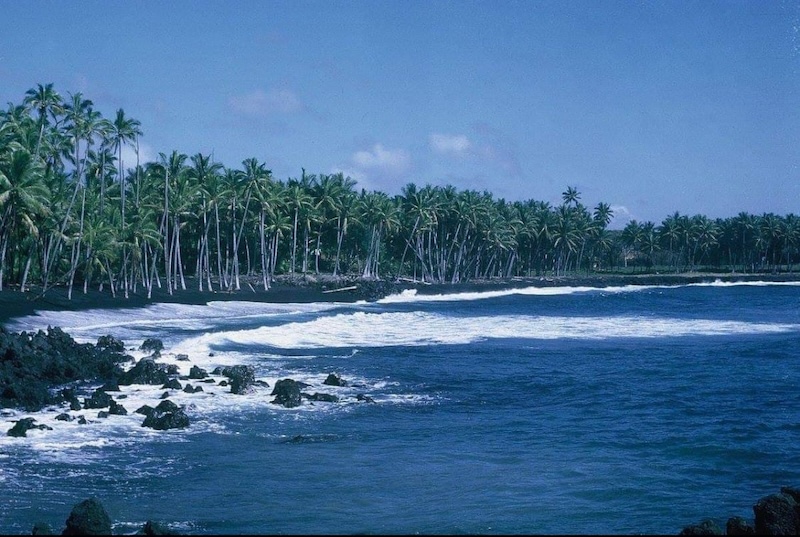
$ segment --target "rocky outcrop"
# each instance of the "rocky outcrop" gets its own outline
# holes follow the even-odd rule
[[[94,498],[90,498],[74,506],[69,516],[66,521],[66,528],[61,535],[111,535],[111,520],[105,509],[99,501]]]
[[[149,427],[158,430],[164,430],[189,427],[190,421],[183,409],[168,399],[165,399],[148,414],[142,424],[143,427]]]
[[[678,535],[723,535],[722,531],[716,523],[712,520],[708,519],[697,524],[686,526]]]
[[[209,376],[206,370],[197,366],[192,366],[189,373],[189,379],[195,380],[204,379]]]
[[[99,409],[109,407],[113,401],[112,397],[102,390],[103,389],[97,388],[93,393],[91,397],[84,400],[84,409]]]
[[[7,432],[7,436],[16,437],[27,437],[27,431],[32,429],[49,430],[53,429],[45,424],[35,425],[36,419],[28,417],[30,418],[23,418],[17,421],[13,427]]]
[[[120,353],[118,345],[107,341],[103,345],[79,344],[59,328],[50,328],[45,332],[41,330],[35,333],[10,333],[0,326],[0,407],[22,408],[28,411],[37,411],[45,406],[65,402],[63,393],[53,388],[70,383],[103,382],[117,377],[122,371],[119,364],[129,361],[130,357]]]
[[[148,338],[143,341],[139,349],[146,352],[150,352],[152,356],[158,357],[163,349],[164,347],[162,340],[155,338]]]
[[[322,384],[327,385],[341,387],[345,387],[349,384],[336,373],[330,373]]]
[[[158,385],[162,385],[166,383],[170,380],[170,375],[176,373],[175,369],[170,369],[166,364],[159,364],[151,357],[145,357],[140,360],[129,370],[121,374],[119,378],[119,384],[124,385],[139,384]]]
[[[254,370],[252,366],[242,365],[234,365],[236,366],[225,367],[219,372],[230,380],[231,393],[240,394],[250,393],[252,391],[252,387],[255,381]]]
[[[271,395],[276,396],[271,403],[281,405],[287,408],[291,408],[299,406],[302,402],[301,397],[300,384],[292,379],[282,379],[277,381]]]
[[[770,495],[762,498],[753,506],[754,518],[753,524],[741,517],[733,517],[728,519],[724,534],[713,520],[708,519],[700,523],[687,526],[678,535],[800,535],[800,489],[792,487],[782,487],[779,493]]]
[[[301,396],[306,399],[310,401],[314,401],[329,402],[334,403],[339,401],[339,398],[335,395],[323,393],[318,393],[308,394],[304,392],[301,392]]]
[[[755,533],[759,535],[797,535],[800,531],[800,520],[798,516],[798,503],[791,495],[782,492],[778,494],[773,494],[759,500],[753,508],[755,515]]]

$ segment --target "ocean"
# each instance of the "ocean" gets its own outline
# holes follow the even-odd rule
[[[185,407],[192,422],[187,429],[159,431],[141,427],[143,417],[132,412],[141,404],[155,405],[164,390],[157,386],[122,387],[128,415],[97,419],[97,410],[82,410],[89,424],[53,420],[63,407],[32,414],[4,409],[0,421],[6,431],[21,417],[32,416],[54,429],[29,431],[27,438],[0,437],[0,533],[27,533],[41,520],[60,532],[73,505],[91,496],[99,498],[113,520],[115,533],[135,533],[146,520],[158,521],[174,531],[195,534],[409,534],[599,534],[677,534],[684,526],[711,517],[723,527],[729,516],[753,517],[752,504],[783,486],[800,484],[800,285],[792,283],[717,283],[676,286],[576,287],[535,288],[446,295],[422,295],[409,291],[374,302],[290,304],[212,302],[207,305],[158,304],[144,309],[49,312],[13,320],[6,328],[16,331],[59,326],[82,342],[93,342],[106,333],[124,340],[132,355],[146,337],[164,340],[163,362],[178,364],[186,374],[191,363],[210,370],[219,365],[249,364],[270,386],[237,396],[214,384],[202,384],[204,393],[173,392],[169,399]],[[337,395],[339,402],[308,402],[293,410],[272,404],[271,386],[284,377],[311,384],[304,391]],[[322,384],[330,372],[348,381],[346,388]],[[177,354],[187,354],[191,362],[177,361]]]

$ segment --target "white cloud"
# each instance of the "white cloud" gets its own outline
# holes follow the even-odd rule
[[[409,153],[402,149],[391,150],[384,148],[382,144],[376,143],[371,150],[364,150],[358,151],[352,155],[352,161],[355,166],[357,171],[361,171],[368,175],[385,175],[389,177],[399,177],[405,175],[409,170],[411,166],[411,158]]]
[[[230,108],[238,114],[250,117],[263,117],[275,114],[290,114],[301,110],[304,108],[303,104],[297,96],[291,91],[287,89],[272,89],[268,91],[258,89],[254,91],[243,95],[231,97],[228,101]]]
[[[376,142],[371,148],[357,151],[352,154],[348,163],[333,168],[332,173],[342,173],[357,182],[356,190],[363,188],[369,191],[380,190],[387,193],[397,189],[397,185],[407,178],[413,168],[411,156],[409,152],[403,149],[389,149]]]
[[[432,150],[438,153],[460,157],[468,154],[472,148],[472,144],[466,135],[452,135],[436,133],[429,134],[429,143]]]
[[[632,220],[636,219],[635,217],[627,207],[622,205],[611,205],[610,207],[613,212],[612,218],[609,224],[609,229],[622,229]]]

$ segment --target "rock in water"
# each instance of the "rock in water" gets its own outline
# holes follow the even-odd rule
[[[107,513],[101,503],[96,498],[90,498],[74,506],[66,522],[66,528],[61,535],[111,535],[111,521]]]
[[[54,535],[53,531],[49,524],[45,522],[38,522],[33,525],[31,535]]]
[[[791,495],[783,493],[768,496],[759,500],[753,508],[755,516],[755,533],[761,535],[797,535],[800,528],[800,520],[798,516],[798,504]]]
[[[124,385],[139,384],[158,385],[162,385],[170,381],[169,372],[166,366],[162,364],[156,364],[152,357],[145,357],[138,361],[135,366],[121,375],[119,379],[119,384]]]
[[[226,367],[222,369],[221,374],[229,378],[231,387],[231,393],[238,394],[243,394],[251,392],[251,387],[255,380],[253,366],[237,365],[236,366]]]
[[[157,522],[153,522],[148,520],[145,524],[142,531],[144,535],[152,536],[157,535],[178,535],[178,534],[166,528]]]
[[[283,379],[277,381],[271,395],[275,395],[276,396],[272,403],[282,405],[287,408],[291,408],[301,405],[301,396],[300,387],[298,383],[292,379]]]
[[[27,437],[27,431],[33,429],[48,430],[52,430],[52,428],[44,424],[38,425],[33,424],[37,421],[33,418],[24,418],[17,421],[13,427],[7,432],[7,436],[16,437]]]
[[[696,524],[687,526],[681,531],[679,535],[723,535],[722,531],[714,521],[708,519]]]
[[[189,379],[194,379],[198,380],[208,377],[208,374],[206,370],[197,366],[191,366],[189,374]]]
[[[151,354],[155,356],[159,356],[164,347],[163,343],[160,339],[156,338],[146,338],[140,346],[140,350],[147,352],[151,352]]]
[[[338,374],[330,373],[322,384],[343,387],[347,386],[347,382],[341,378]]]
[[[182,409],[172,402],[168,400],[164,400],[147,416],[142,424],[143,427],[149,427],[158,430],[165,430],[177,428],[184,428],[189,426],[190,422],[189,418]]]
[[[726,528],[726,535],[733,536],[755,535],[755,529],[744,519],[740,517],[732,517],[727,521]]]

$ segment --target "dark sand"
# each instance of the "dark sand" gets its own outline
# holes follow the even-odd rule
[[[298,279],[292,282],[286,279],[274,283],[266,292],[253,281],[250,285],[243,280],[241,290],[232,292],[207,291],[199,292],[195,279],[187,279],[187,289],[175,291],[171,296],[165,289],[154,289],[151,299],[141,287],[127,298],[118,292],[114,298],[107,287],[102,293],[95,288],[84,294],[81,288],[73,289],[72,300],[67,299],[67,290],[61,287],[51,288],[43,296],[40,288],[35,287],[24,293],[11,287],[0,291],[0,326],[14,318],[31,315],[41,310],[74,311],[98,309],[137,308],[159,303],[204,304],[209,302],[230,300],[281,303],[338,302],[351,302],[366,300],[412,288],[420,294],[436,294],[474,292],[533,286],[545,287],[568,286],[604,287],[626,285],[678,285],[691,283],[712,282],[718,279],[724,281],[800,281],[800,273],[770,274],[712,274],[689,273],[681,274],[607,275],[598,274],[579,276],[518,278],[475,281],[456,284],[424,284],[407,281],[389,282],[376,282],[310,277],[306,280]]]

